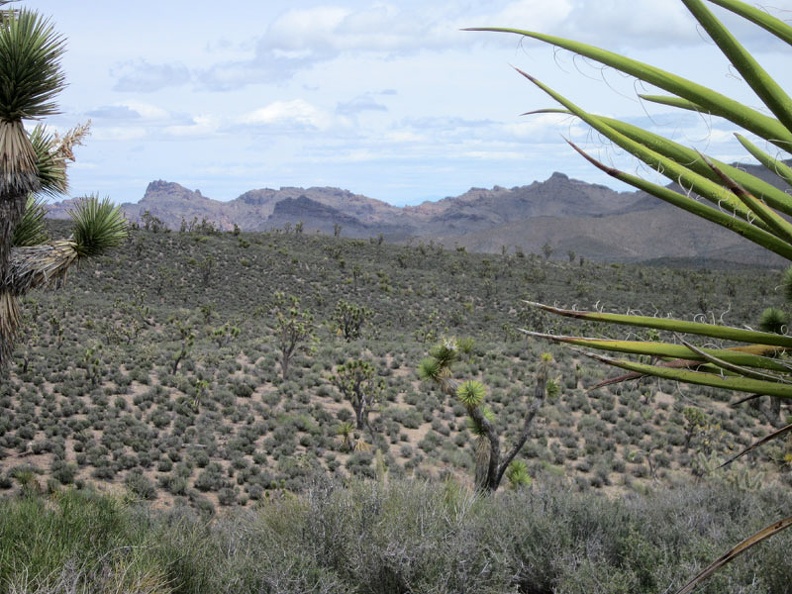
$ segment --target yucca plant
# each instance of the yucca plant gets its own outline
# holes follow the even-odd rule
[[[94,195],[78,200],[69,214],[73,222],[72,235],[69,239],[48,240],[43,220],[45,206],[34,198],[28,199],[28,208],[13,236],[21,243],[14,245],[11,251],[11,262],[0,293],[0,368],[5,366],[14,346],[14,341],[20,322],[18,298],[34,289],[60,285],[71,267],[82,258],[95,256],[121,244],[127,236],[127,223],[119,206],[113,205],[108,198],[100,199]]]
[[[744,237],[788,260],[792,260],[792,195],[744,171],[669,139],[618,119],[592,114],[524,71],[518,72],[562,106],[530,112],[571,114],[675,184],[667,187],[601,162],[572,143],[572,147],[595,166],[611,176]],[[779,186],[792,184],[792,168],[782,160],[792,155],[792,99],[708,7],[712,3],[756,25],[788,45],[792,45],[792,25],[740,0],[680,0],[766,108],[760,111],[694,81],[619,54],[573,40],[514,28],[477,28],[473,30],[516,34],[552,45],[600,63],[659,89],[665,94],[638,94],[641,100],[725,119],[737,128],[736,137],[749,154],[779,178]],[[531,304],[553,314],[606,323],[667,331],[672,338],[658,342],[595,339],[577,336],[551,336],[528,331],[531,335],[593,349],[651,357],[657,363],[647,363],[624,357],[596,357],[630,372],[619,379],[650,375],[679,381],[792,400],[792,373],[783,358],[792,348],[792,337],[784,334],[654,317],[565,310],[540,304]],[[727,560],[762,539],[792,524],[789,517],[730,551]],[[696,340],[722,344],[719,349],[696,347]],[[716,569],[715,564],[681,591],[689,592],[709,571]],[[759,146],[760,142],[772,147],[774,155]]]
[[[55,32],[49,21],[33,11],[0,9],[0,373],[7,367],[19,323],[18,297],[32,289],[63,278],[67,269],[80,257],[93,255],[119,242],[126,233],[124,217],[107,201],[85,200],[75,210],[75,239],[47,242],[43,222],[45,211],[40,195],[64,193],[67,188],[66,164],[74,160],[73,149],[88,134],[89,124],[79,125],[62,136],[47,132],[43,125],[37,123],[30,132],[25,127],[25,120],[34,120],[58,114],[56,97],[66,84],[60,62],[65,48],[65,40]],[[0,0],[0,8],[10,2]]]
[[[3,10],[0,20],[0,270],[4,277],[9,262],[12,235],[24,211],[28,194],[51,189],[39,174],[40,147],[47,144],[42,135],[32,135],[25,129],[24,120],[36,119],[59,113],[54,98],[65,87],[65,77],[60,64],[65,45],[64,39],[56,33],[48,21],[34,12],[23,9],[18,11]]]

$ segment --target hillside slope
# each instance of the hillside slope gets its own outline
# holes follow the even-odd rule
[[[299,489],[315,474],[373,477],[385,467],[390,476],[471,480],[476,441],[468,428],[464,407],[419,381],[415,369],[435,342],[447,336],[472,337],[477,344],[471,359],[457,368],[458,378],[478,378],[488,386],[486,397],[506,444],[515,438],[538,359],[546,351],[554,355],[553,376],[561,387],[560,395],[541,410],[522,458],[536,482],[562,477],[577,489],[629,490],[631,486],[688,480],[771,430],[764,408],[728,407],[729,394],[662,381],[630,383],[587,392],[587,388],[614,373],[571,350],[524,338],[519,328],[568,334],[582,330],[574,322],[543,316],[525,306],[523,299],[617,311],[631,310],[722,319],[733,325],[753,324],[760,310],[782,299],[772,291],[779,273],[761,270],[739,272],[673,269],[614,264],[552,262],[536,256],[474,254],[427,244],[409,246],[302,233],[217,233],[203,226],[192,232],[134,231],[124,248],[76,269],[63,290],[31,294],[25,301],[23,328],[8,380],[0,386],[0,489],[88,483],[170,505],[182,501],[200,507],[250,505],[282,489]],[[370,362],[385,388],[370,414],[371,430],[349,432],[343,426],[353,418],[352,407],[331,382],[338,365],[359,359]],[[299,308],[312,312],[316,342],[297,352],[284,381],[275,310],[278,292],[298,298]],[[361,338],[346,341],[335,316],[340,303],[353,303],[368,310]],[[779,478],[772,448],[729,468],[739,478],[747,465],[761,467],[770,481]],[[683,414],[687,406],[702,410],[708,423],[691,429]]]

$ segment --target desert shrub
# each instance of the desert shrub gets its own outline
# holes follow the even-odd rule
[[[131,494],[145,500],[151,500],[157,498],[157,490],[155,484],[145,475],[140,471],[128,473],[124,480],[124,484]]]

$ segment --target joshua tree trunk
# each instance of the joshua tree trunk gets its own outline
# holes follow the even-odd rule
[[[26,203],[28,191],[12,190],[8,191],[3,187],[0,190],[0,375],[4,374],[14,348],[15,339],[19,323],[19,308],[16,295],[12,285],[12,260],[11,256],[14,232],[22,218]],[[3,186],[6,185],[7,180],[3,180]],[[38,184],[29,184],[35,186]]]

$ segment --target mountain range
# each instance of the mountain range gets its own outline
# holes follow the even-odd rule
[[[212,199],[177,183],[160,180],[151,182],[140,202],[120,205],[130,221],[140,222],[146,212],[173,230],[192,223],[206,221],[220,229],[256,232],[300,227],[303,233],[322,233],[354,238],[380,238],[391,243],[432,242],[477,252],[500,253],[504,250],[551,254],[553,258],[582,257],[598,261],[629,262],[676,259],[692,260],[700,264],[730,262],[753,265],[782,264],[762,249],[730,232],[671,206],[643,192],[619,192],[605,186],[572,179],[558,171],[544,181],[516,187],[472,188],[462,195],[413,206],[399,207],[343,189],[327,187],[264,189],[251,190],[228,202]],[[49,217],[64,218],[73,199],[51,205]],[[776,184],[762,167],[740,165]]]

